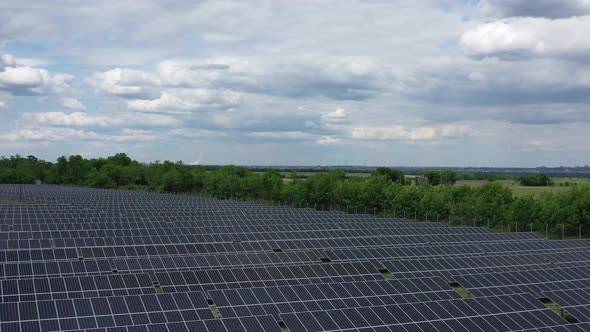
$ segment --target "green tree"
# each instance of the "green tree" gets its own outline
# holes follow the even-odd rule
[[[433,185],[431,186],[436,186],[440,184],[441,178],[441,172],[437,171],[429,171],[424,173],[424,177],[427,178],[429,184]]]
[[[404,184],[405,182],[404,174],[400,171],[399,170],[386,167],[380,167],[376,169],[370,174],[373,176],[382,176],[386,177],[389,181],[396,182],[401,183],[399,184]]]
[[[87,179],[85,180],[85,184],[90,187],[97,188],[116,188],[116,184],[109,176],[106,171],[100,171],[92,170],[88,175]]]
[[[459,177],[457,173],[454,171],[450,170],[446,170],[441,172],[440,177],[440,183],[443,185],[455,185]]]
[[[531,176],[522,176],[518,178],[519,183],[524,186],[552,186],[554,183],[552,179],[545,174],[543,173],[539,173]]]

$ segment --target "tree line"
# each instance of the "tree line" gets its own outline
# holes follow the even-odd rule
[[[58,158],[55,163],[45,161],[32,156],[25,157],[15,156],[0,159],[0,183],[33,183],[37,180],[50,184],[82,186],[111,189],[127,189],[202,194],[220,198],[254,199],[276,204],[324,209],[393,215],[432,221],[442,220],[492,226],[518,224],[523,228],[530,225],[537,229],[547,228],[557,233],[563,225],[573,230],[590,224],[590,186],[571,187],[566,191],[533,196],[515,197],[511,189],[493,181],[480,187],[460,186],[454,185],[458,175],[448,171],[424,173],[423,181],[412,181],[400,171],[384,167],[376,169],[369,177],[348,176],[343,170],[335,170],[325,173],[318,173],[304,179],[296,178],[285,178],[277,171],[254,172],[246,168],[234,166],[224,166],[211,171],[202,167],[185,165],[181,162],[164,161],[145,165],[133,160],[122,152],[106,158],[86,159],[78,155]]]

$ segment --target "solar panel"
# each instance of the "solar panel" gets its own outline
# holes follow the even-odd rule
[[[590,254],[590,240],[549,241],[533,232],[497,233],[483,227],[450,227],[444,223],[415,223],[403,218],[379,218],[367,215],[280,206],[266,206],[248,202],[182,195],[53,186],[0,185],[0,194],[7,199],[22,199],[33,203],[25,205],[0,205],[0,331],[282,331],[371,331],[585,331],[590,313]],[[550,297],[583,324],[570,324],[539,301],[539,297]],[[469,292],[466,296],[448,283],[457,282]]]

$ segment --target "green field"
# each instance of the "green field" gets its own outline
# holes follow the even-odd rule
[[[590,185],[590,178],[553,178],[555,184],[552,186],[535,187],[531,186],[520,186],[516,180],[501,180],[496,182],[502,183],[503,185],[512,189],[514,195],[518,197],[534,195],[538,195],[549,192],[553,193],[566,191],[573,186],[583,186]],[[472,186],[476,187],[484,185],[490,182],[483,180],[461,180],[456,183],[457,186],[464,185]]]
[[[29,205],[33,204],[33,203],[25,201],[12,200],[4,199],[0,199],[0,205]]]
[[[295,172],[296,176],[299,178],[305,178],[313,176],[319,174],[328,173],[326,172]],[[353,172],[347,172],[346,175],[348,177],[368,177],[371,173]],[[288,178],[291,176],[292,172],[282,171],[278,173],[283,177]],[[263,175],[265,172],[256,171],[253,173],[258,174]]]
[[[555,184],[551,186],[536,187],[530,186],[521,186],[517,180],[500,180],[496,181],[512,189],[514,195],[518,197],[534,195],[538,195],[549,192],[554,193],[566,191],[573,186],[581,186],[590,185],[590,178],[566,178],[560,177],[558,178],[552,178]],[[458,180],[455,186],[468,185],[466,186],[478,187],[491,182],[484,180]],[[295,172],[298,178],[306,178],[318,174],[327,172],[314,172],[308,171],[306,172]],[[346,176],[350,178],[355,177],[368,177],[371,173],[346,173]],[[291,181],[290,177],[293,172],[279,172],[283,177],[284,182],[289,182]],[[416,175],[406,174],[405,177],[408,180],[412,180],[420,175]],[[258,174],[262,174],[265,172],[254,172]]]

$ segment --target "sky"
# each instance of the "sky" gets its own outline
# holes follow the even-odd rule
[[[85,1],[5,0],[0,3],[0,155],[32,154],[52,161],[62,155],[80,154],[85,157],[105,157],[121,151],[140,161],[181,160],[189,164],[431,166],[570,166],[590,164],[590,0],[237,0]]]

